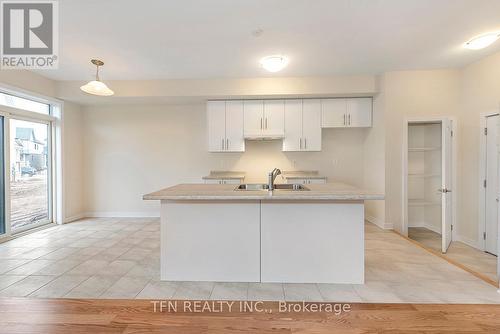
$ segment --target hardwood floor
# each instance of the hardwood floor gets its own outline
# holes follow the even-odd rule
[[[264,302],[261,306],[273,313],[260,312],[246,313],[239,311],[239,307],[234,306],[231,313],[226,306],[222,312],[198,313],[183,312],[183,301],[179,301],[177,312],[154,312],[153,303],[147,300],[47,299],[16,298],[0,298],[0,333],[73,333],[216,333],[220,334],[231,333],[357,333],[497,333],[500,326],[500,305],[473,305],[413,304],[367,304],[359,303],[345,304],[350,306],[351,310],[338,315],[326,312],[313,313],[301,312],[279,312],[279,302]]]

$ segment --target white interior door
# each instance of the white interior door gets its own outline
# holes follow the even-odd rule
[[[487,117],[486,155],[486,194],[485,198],[486,200],[485,217],[486,221],[485,228],[485,251],[497,255],[498,223],[498,147],[498,122],[500,115]]]
[[[442,123],[442,185],[441,189],[442,205],[442,252],[445,254],[452,240],[452,212],[453,214],[452,205],[452,131],[452,120],[445,119]]]

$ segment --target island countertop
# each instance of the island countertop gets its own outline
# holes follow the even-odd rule
[[[272,192],[265,190],[235,190],[237,185],[231,184],[180,184],[142,196],[144,200],[267,200],[326,200],[353,201],[376,200],[384,200],[384,195],[380,193],[361,189],[355,187],[344,183],[328,183],[326,184],[309,184],[305,187],[310,190],[295,191],[287,190],[276,190]]]

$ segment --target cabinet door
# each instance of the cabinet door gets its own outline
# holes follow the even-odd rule
[[[247,101],[244,101],[244,137],[259,136],[262,134],[263,128],[264,116],[263,112],[264,108],[264,104],[262,100],[251,100]]]
[[[284,136],[284,107],[285,103],[284,100],[268,100],[264,102],[264,134],[270,136]]]
[[[207,101],[207,114],[208,132],[209,152],[220,152],[224,151],[225,147],[225,101]]]
[[[244,122],[243,101],[226,101],[226,151],[233,152],[245,152],[244,127]]]
[[[352,99],[348,99],[348,122],[350,127],[372,127],[372,98],[354,98]]]
[[[322,119],[321,126],[325,128],[339,127],[343,127],[347,126],[346,120],[347,116],[347,99],[324,99],[321,101],[322,107]]]
[[[303,101],[303,114],[302,118],[303,122],[302,149],[304,151],[321,151],[321,101],[314,99],[307,99]]]
[[[284,122],[285,126],[284,131],[283,147],[282,151],[300,151],[303,145],[302,140],[302,100],[285,100],[285,117]]]

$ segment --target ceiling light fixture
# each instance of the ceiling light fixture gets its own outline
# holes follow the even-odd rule
[[[91,81],[87,83],[87,84],[80,87],[81,90],[89,94],[101,96],[110,96],[114,94],[114,92],[110,89],[99,79],[99,67],[105,65],[103,64],[105,63],[100,60],[96,59],[92,59],[90,62],[96,66],[96,80]]]
[[[486,34],[476,37],[465,43],[464,47],[468,49],[475,50],[477,50],[485,48],[492,44],[498,39],[500,38],[500,32],[493,32],[495,33],[490,33]]]
[[[261,66],[265,69],[270,72],[277,72],[281,70],[287,66],[289,61],[287,57],[280,55],[271,55],[273,56],[268,56],[261,59],[260,62]]]

